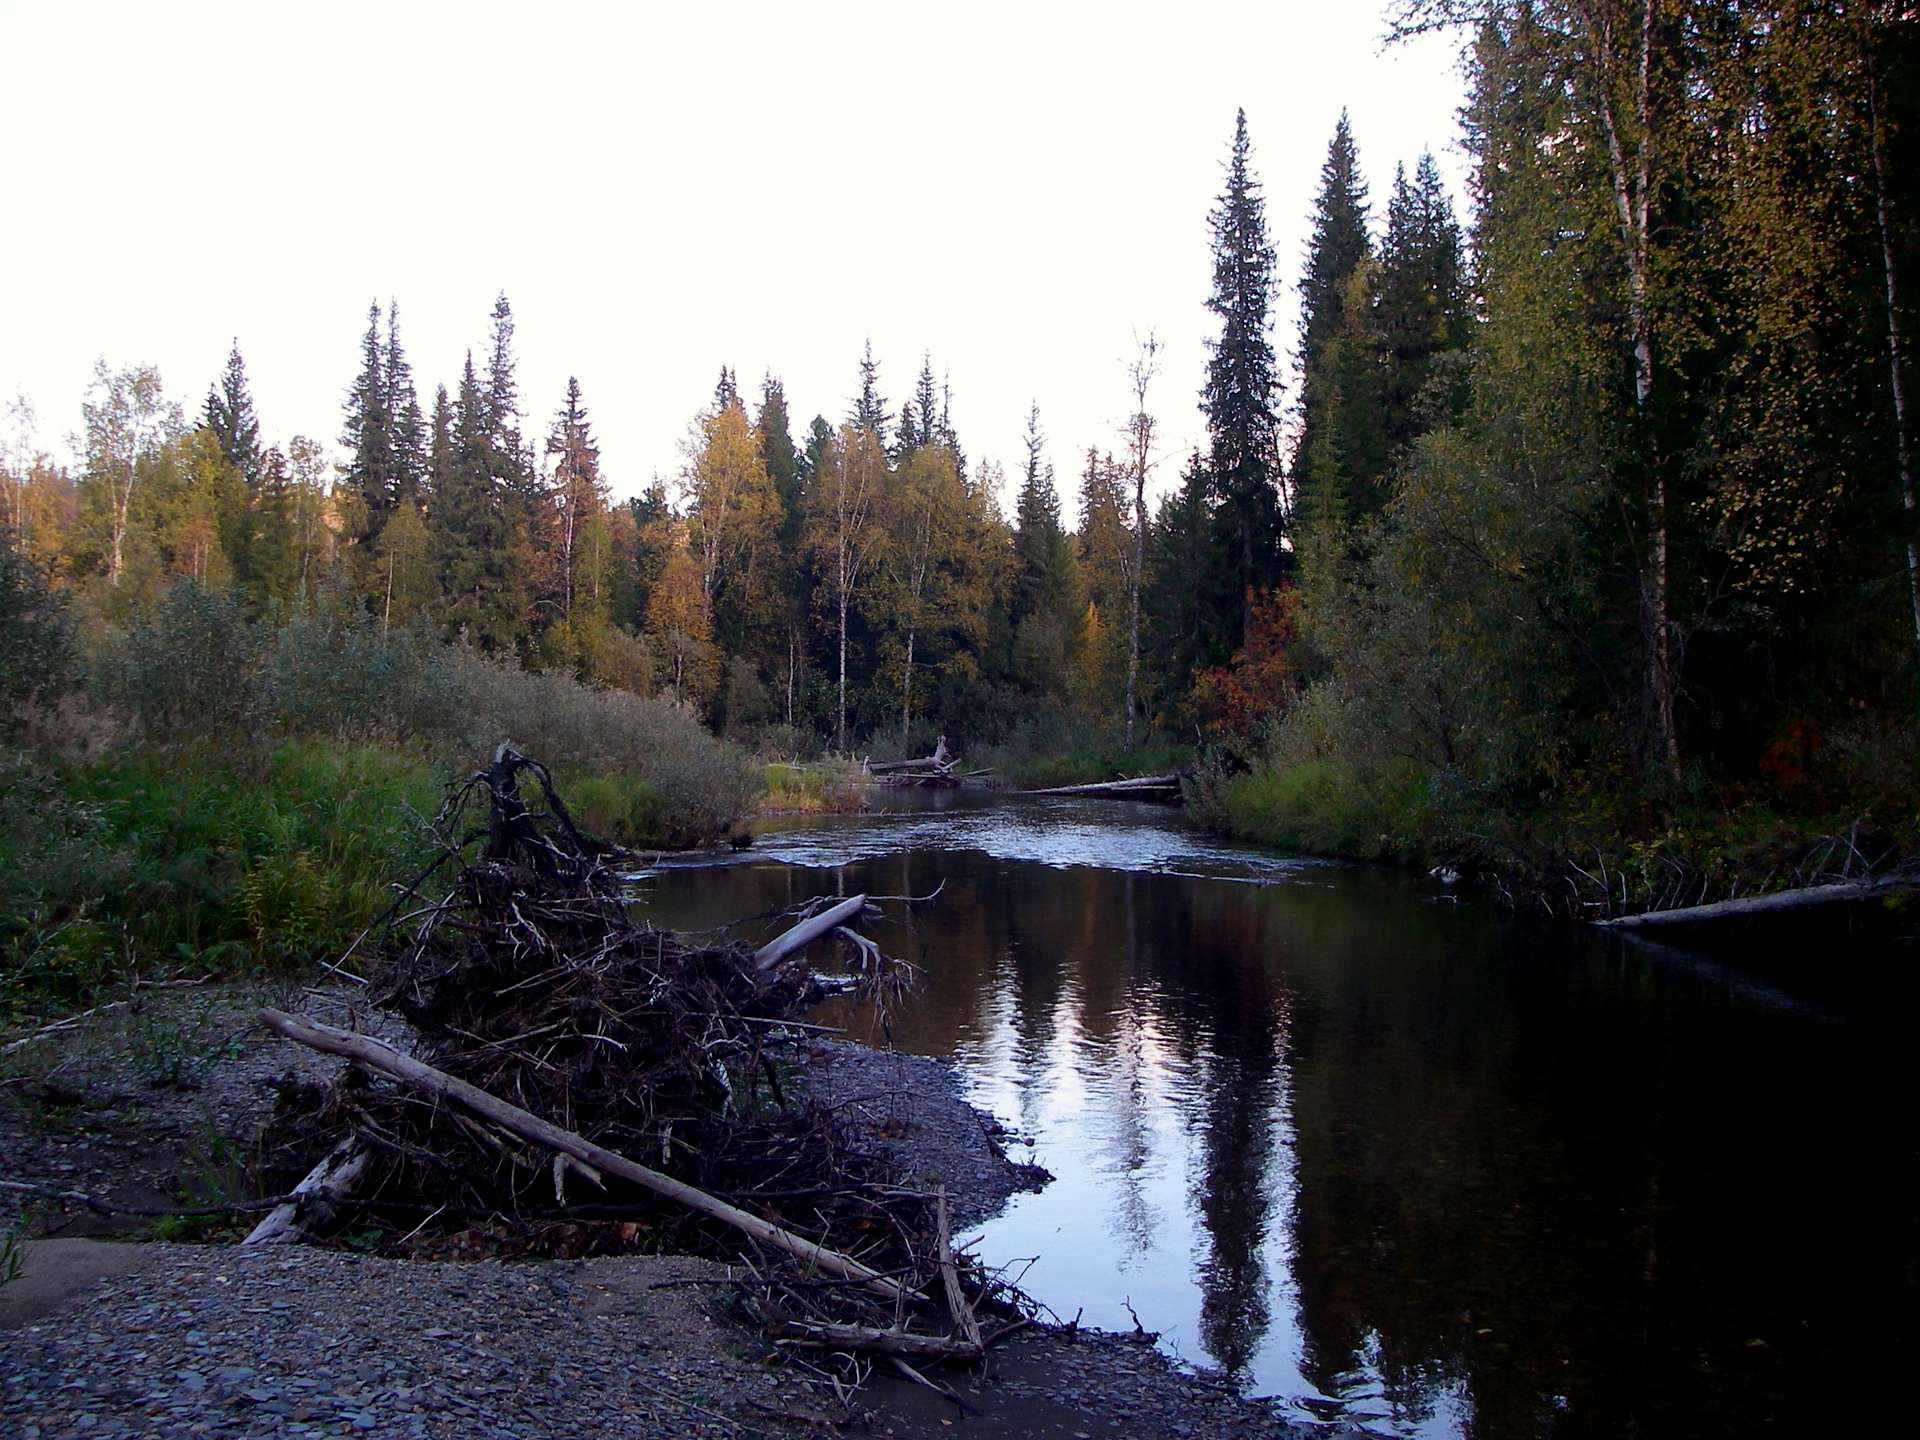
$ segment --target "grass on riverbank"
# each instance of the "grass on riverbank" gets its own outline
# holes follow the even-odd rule
[[[849,762],[827,761],[804,764],[777,760],[764,766],[766,789],[760,800],[756,813],[763,816],[824,813],[857,813],[866,808],[866,799],[860,781],[859,768]]]
[[[714,737],[684,704],[594,686],[379,624],[344,607],[271,623],[226,596],[182,582],[142,613],[82,633],[58,597],[12,571],[0,578],[34,603],[0,606],[0,656],[40,656],[31,686],[0,686],[0,1020],[89,1004],[139,975],[244,971],[298,965],[340,952],[388,901],[388,885],[419,867],[426,827],[450,779],[473,770],[503,738],[549,765],[589,825],[638,850],[683,848],[716,842],[754,808],[766,779],[742,749]]]
[[[1920,851],[1920,816],[1911,789],[1885,788],[1874,794],[1839,788],[1714,785],[1697,780],[1670,786],[1618,776],[1585,777],[1521,805],[1513,797],[1476,793],[1455,778],[1404,762],[1370,768],[1332,757],[1226,775],[1206,770],[1192,790],[1196,817],[1225,834],[1275,848],[1425,868],[1443,864],[1480,872],[1517,904],[1586,919],[1596,914],[1718,899],[1850,875]]]

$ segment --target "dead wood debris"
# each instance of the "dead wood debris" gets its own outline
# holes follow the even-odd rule
[[[260,1240],[289,1240],[342,1213],[420,1215],[406,1245],[411,1254],[468,1253],[482,1234],[501,1252],[606,1253],[649,1242],[722,1255],[737,1266],[736,1304],[784,1348],[877,1353],[902,1360],[972,1360],[1034,1312],[1019,1290],[951,1246],[944,1195],[915,1191],[831,1109],[791,1095],[780,1077],[786,1057],[807,1052],[814,1030],[798,1018],[823,995],[853,988],[882,1009],[902,1004],[915,973],[853,928],[871,907],[864,897],[802,907],[786,935],[756,950],[743,943],[703,943],[632,919],[623,900],[622,854],[577,827],[544,766],[503,744],[490,766],[455,788],[435,821],[440,857],[406,885],[364,942],[368,1001],[405,1017],[419,1038],[415,1055],[277,1011],[263,1017],[279,1033],[355,1062],[325,1097],[326,1112],[347,1131],[293,1201],[262,1223]],[[813,974],[802,957],[809,942],[837,941],[850,974]],[[337,1182],[350,1158],[352,1197]]]

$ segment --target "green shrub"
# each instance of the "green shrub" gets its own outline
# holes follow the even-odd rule
[[[239,603],[228,596],[183,581],[171,587],[153,610],[104,643],[92,666],[95,698],[127,717],[139,737],[151,740],[178,741],[218,733],[247,733],[254,721],[253,705],[260,637]]]
[[[71,628],[66,608],[49,587],[42,572],[16,548],[9,535],[0,530],[0,736],[14,733],[22,707],[52,698],[67,682],[73,663]]]
[[[635,849],[670,848],[671,830],[667,822],[665,800],[647,781],[635,776],[588,775],[561,779],[561,792],[575,820],[598,836]]]

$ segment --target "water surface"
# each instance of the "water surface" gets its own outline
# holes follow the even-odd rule
[[[1135,1312],[1180,1357],[1230,1367],[1254,1393],[1284,1396],[1302,1420],[1334,1417],[1403,1436],[1728,1435],[1868,1418],[1900,1426],[1917,1244],[1908,1174],[1916,1152],[1900,1007],[1912,994],[1903,956],[1854,952],[1837,922],[1822,950],[1732,965],[1508,919],[1413,876],[1280,856],[1212,840],[1166,808],[1117,802],[962,795],[890,798],[892,813],[778,823],[744,856],[650,872],[640,891],[657,923],[696,929],[782,908],[819,893],[925,894],[944,884],[938,901],[874,937],[926,968],[922,990],[890,1030],[900,1048],[957,1061],[972,1099],[1021,1133],[1058,1180],[977,1231],[978,1252],[992,1264],[1036,1256],[1025,1286],[1061,1314],[1124,1330]],[[1832,985],[1838,966],[1872,970],[1867,982]],[[870,1016],[832,1015],[869,1039]]]

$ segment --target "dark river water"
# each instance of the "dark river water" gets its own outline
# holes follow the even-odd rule
[[[1227,846],[1151,805],[950,795],[897,800],[897,812],[776,823],[738,860],[654,871],[639,888],[656,923],[699,929],[825,893],[943,894],[907,922],[869,927],[885,946],[925,967],[922,989],[891,1027],[900,1048],[957,1062],[971,1099],[1021,1133],[1057,1179],[975,1233],[988,1263],[1036,1257],[1024,1285],[1063,1316],[1128,1330],[1128,1303],[1180,1358],[1229,1367],[1252,1393],[1285,1397],[1302,1420],[1333,1417],[1403,1436],[1812,1434],[1855,1422],[1905,1429],[1916,1257],[1910,953],[1854,939],[1837,920],[1819,943],[1721,961],[1513,920],[1415,877]],[[827,1015],[872,1040],[867,1016]]]

